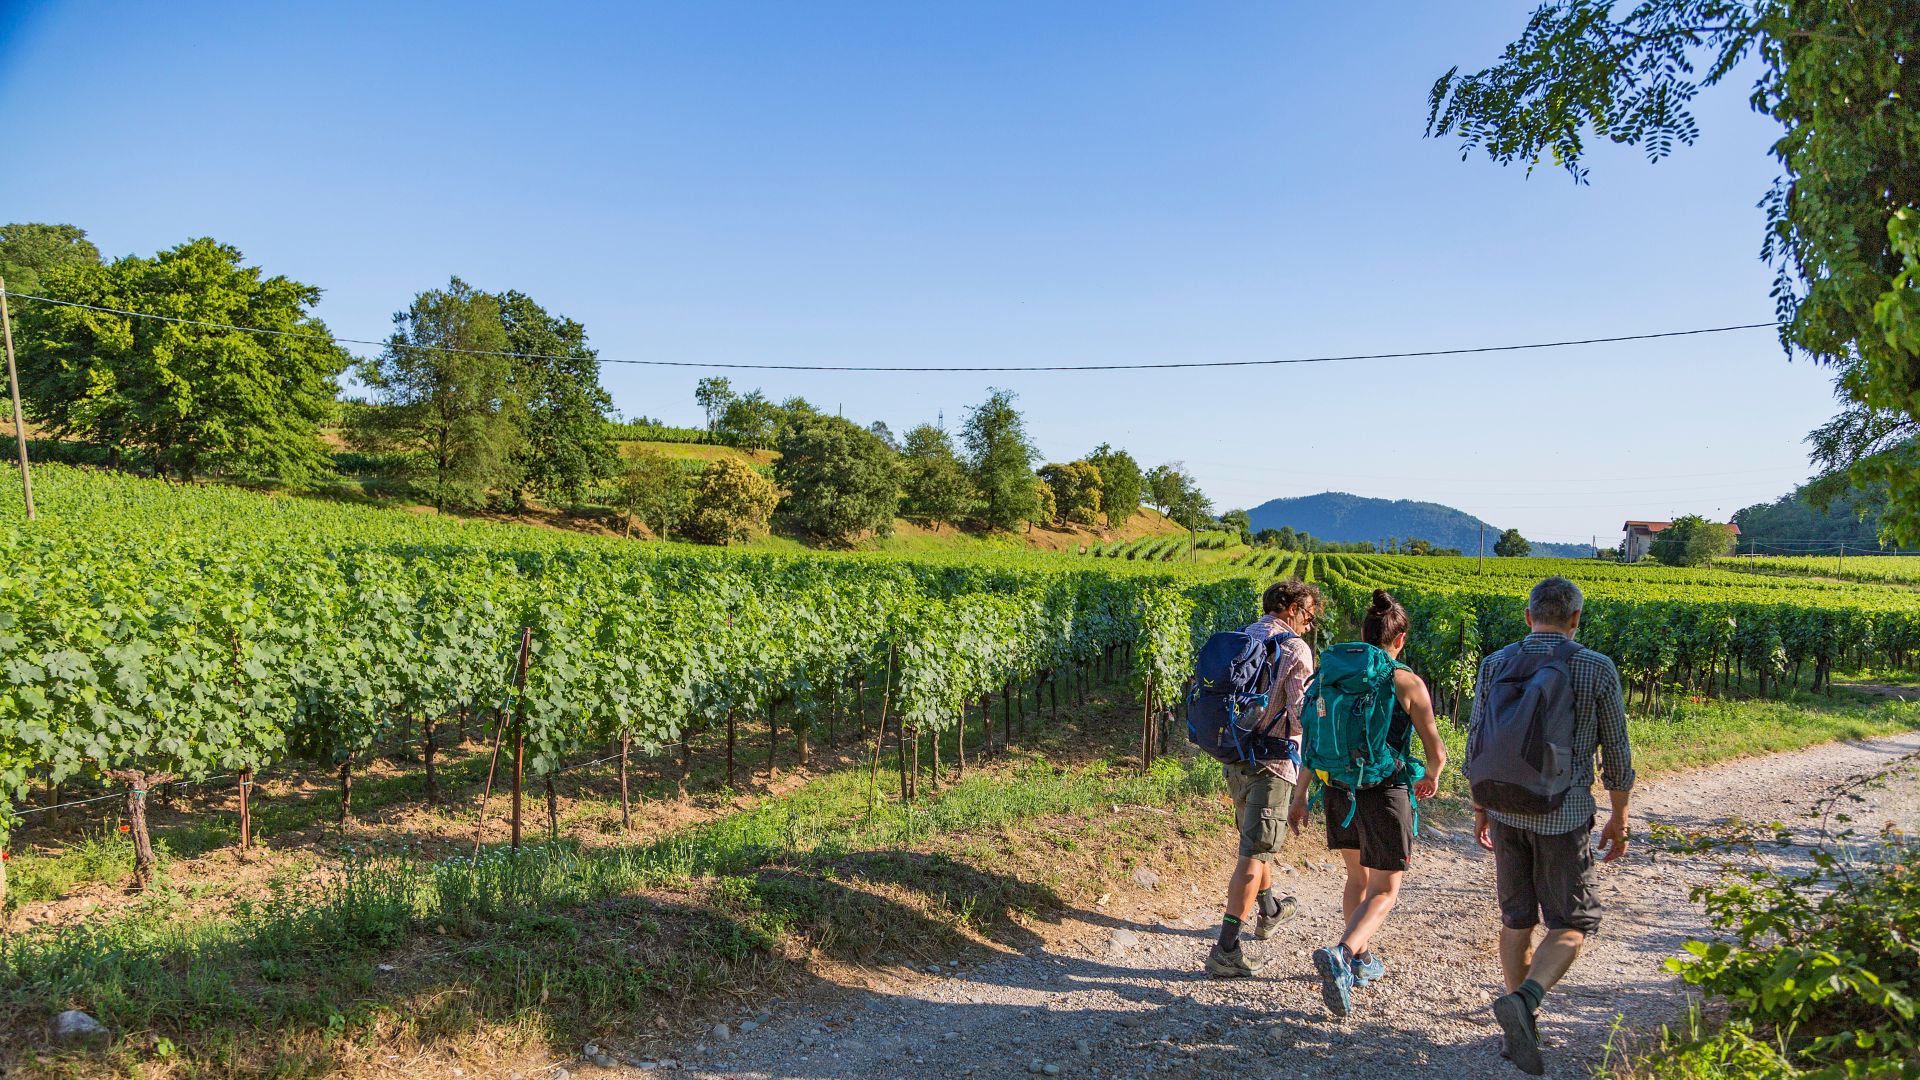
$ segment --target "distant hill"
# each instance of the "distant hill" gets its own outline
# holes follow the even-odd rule
[[[1458,548],[1464,553],[1478,553],[1483,524],[1489,553],[1502,529],[1457,509],[1436,503],[1363,497],[1341,492],[1324,492],[1316,495],[1271,500],[1248,511],[1253,530],[1288,527],[1324,540],[1341,543],[1380,542],[1389,537],[1401,540],[1426,539],[1438,547]],[[1589,545],[1534,542],[1532,553],[1537,556],[1586,557],[1593,553]]]
[[[1881,548],[1878,536],[1882,514],[1888,499],[1884,483],[1862,490],[1849,487],[1844,476],[1819,479],[1804,485],[1770,503],[1754,504],[1735,513],[1732,520],[1741,530],[1739,551],[1766,554],[1823,554],[1843,548],[1850,552],[1869,552]]]

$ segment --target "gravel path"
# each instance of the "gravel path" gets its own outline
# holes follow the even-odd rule
[[[1314,865],[1284,874],[1279,887],[1298,895],[1303,913],[1270,941],[1245,945],[1271,965],[1255,980],[1210,981],[1200,967],[1215,928],[1230,850],[1223,836],[1221,873],[1201,880],[1158,880],[1148,872],[1116,887],[1114,901],[1098,911],[1069,912],[1071,929],[1050,948],[949,966],[880,991],[830,990],[779,1003],[679,1051],[675,1072],[705,1078],[1009,1076],[1033,1072],[1071,1077],[1220,1076],[1246,1077],[1521,1076],[1498,1057],[1498,1035],[1487,1006],[1499,989],[1492,863],[1463,830],[1427,828],[1399,907],[1376,944],[1389,976],[1359,994],[1353,1018],[1332,1020],[1321,1006],[1307,951],[1336,939],[1340,928],[1338,862],[1310,835],[1292,843]],[[1624,862],[1601,869],[1604,928],[1540,1014],[1551,1076],[1585,1076],[1601,1061],[1615,1020],[1642,1029],[1672,1020],[1684,1005],[1682,986],[1661,964],[1706,927],[1687,890],[1717,874],[1711,856],[1651,855],[1645,840],[1649,820],[1692,829],[1735,819],[1787,822],[1799,842],[1767,858],[1800,859],[1821,826],[1811,809],[1840,781],[1876,771],[1920,746],[1920,733],[1748,760],[1642,783],[1635,800],[1637,846]],[[1861,825],[1920,821],[1920,787],[1909,772],[1849,810]]]

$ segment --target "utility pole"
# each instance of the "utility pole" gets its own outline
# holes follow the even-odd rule
[[[1843,571],[1845,550],[1845,542],[1841,541],[1839,545],[1836,569],[1837,574]]]
[[[5,349],[11,396],[13,423],[22,482],[26,518],[30,521],[35,519],[36,513],[31,487],[27,443],[15,356],[11,333],[8,295],[3,277],[0,277],[0,329],[4,334]]]

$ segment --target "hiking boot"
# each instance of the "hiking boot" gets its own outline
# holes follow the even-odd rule
[[[1534,1015],[1518,993],[1510,993],[1494,1000],[1492,1010],[1501,1027],[1507,1056],[1523,1072],[1536,1076],[1544,1074],[1544,1063],[1540,1054],[1538,1034]]]
[[[1354,986],[1354,979],[1346,959],[1338,946],[1315,949],[1312,955],[1313,963],[1321,978],[1321,995],[1329,1010],[1336,1016],[1345,1017],[1351,1014],[1351,992]]]
[[[1384,975],[1384,963],[1374,954],[1369,952],[1351,959],[1350,969],[1355,987],[1363,987]]]
[[[1206,969],[1209,975],[1220,978],[1241,978],[1252,977],[1262,969],[1264,962],[1254,962],[1247,957],[1244,949],[1236,949],[1230,952],[1224,950],[1216,943],[1210,951],[1206,964]]]
[[[1257,917],[1253,937],[1257,940],[1267,941],[1280,926],[1294,918],[1298,911],[1297,901],[1291,895],[1278,899],[1278,911],[1271,918],[1262,911]]]

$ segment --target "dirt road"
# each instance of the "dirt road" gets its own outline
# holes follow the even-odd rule
[[[1330,1019],[1321,1004],[1307,952],[1336,938],[1340,927],[1338,862],[1315,841],[1300,846],[1314,865],[1283,875],[1281,887],[1299,896],[1303,913],[1269,942],[1246,944],[1269,968],[1253,980],[1210,981],[1200,968],[1215,928],[1229,851],[1224,837],[1220,879],[1166,880],[1147,872],[1116,886],[1112,903],[1068,916],[1078,927],[1049,949],[942,968],[884,991],[827,992],[803,1001],[769,1002],[698,1043],[678,1048],[666,1068],[703,1078],[1061,1075],[1069,1077],[1222,1076],[1243,1077],[1520,1076],[1498,1057],[1498,1036],[1487,1007],[1499,987],[1492,863],[1463,830],[1428,829],[1399,908],[1376,944],[1389,976],[1358,994],[1353,1018]],[[1540,1016],[1551,1076],[1587,1076],[1602,1062],[1615,1023],[1644,1030],[1675,1018],[1684,1007],[1683,985],[1661,966],[1690,937],[1708,930],[1687,890],[1717,874],[1713,855],[1656,855],[1642,842],[1625,861],[1601,870],[1604,928],[1565,982],[1551,994]],[[1697,830],[1733,819],[1786,822],[1796,841],[1765,857],[1781,861],[1803,860],[1822,823],[1809,812],[1839,782],[1875,771],[1920,747],[1920,733],[1743,761],[1642,782],[1635,801],[1636,833],[1644,839],[1651,821]],[[1850,808],[1857,824],[1874,828],[1891,819],[1910,829],[1920,815],[1920,783],[1907,771]],[[631,1073],[649,1062],[623,1063],[604,1073]]]

